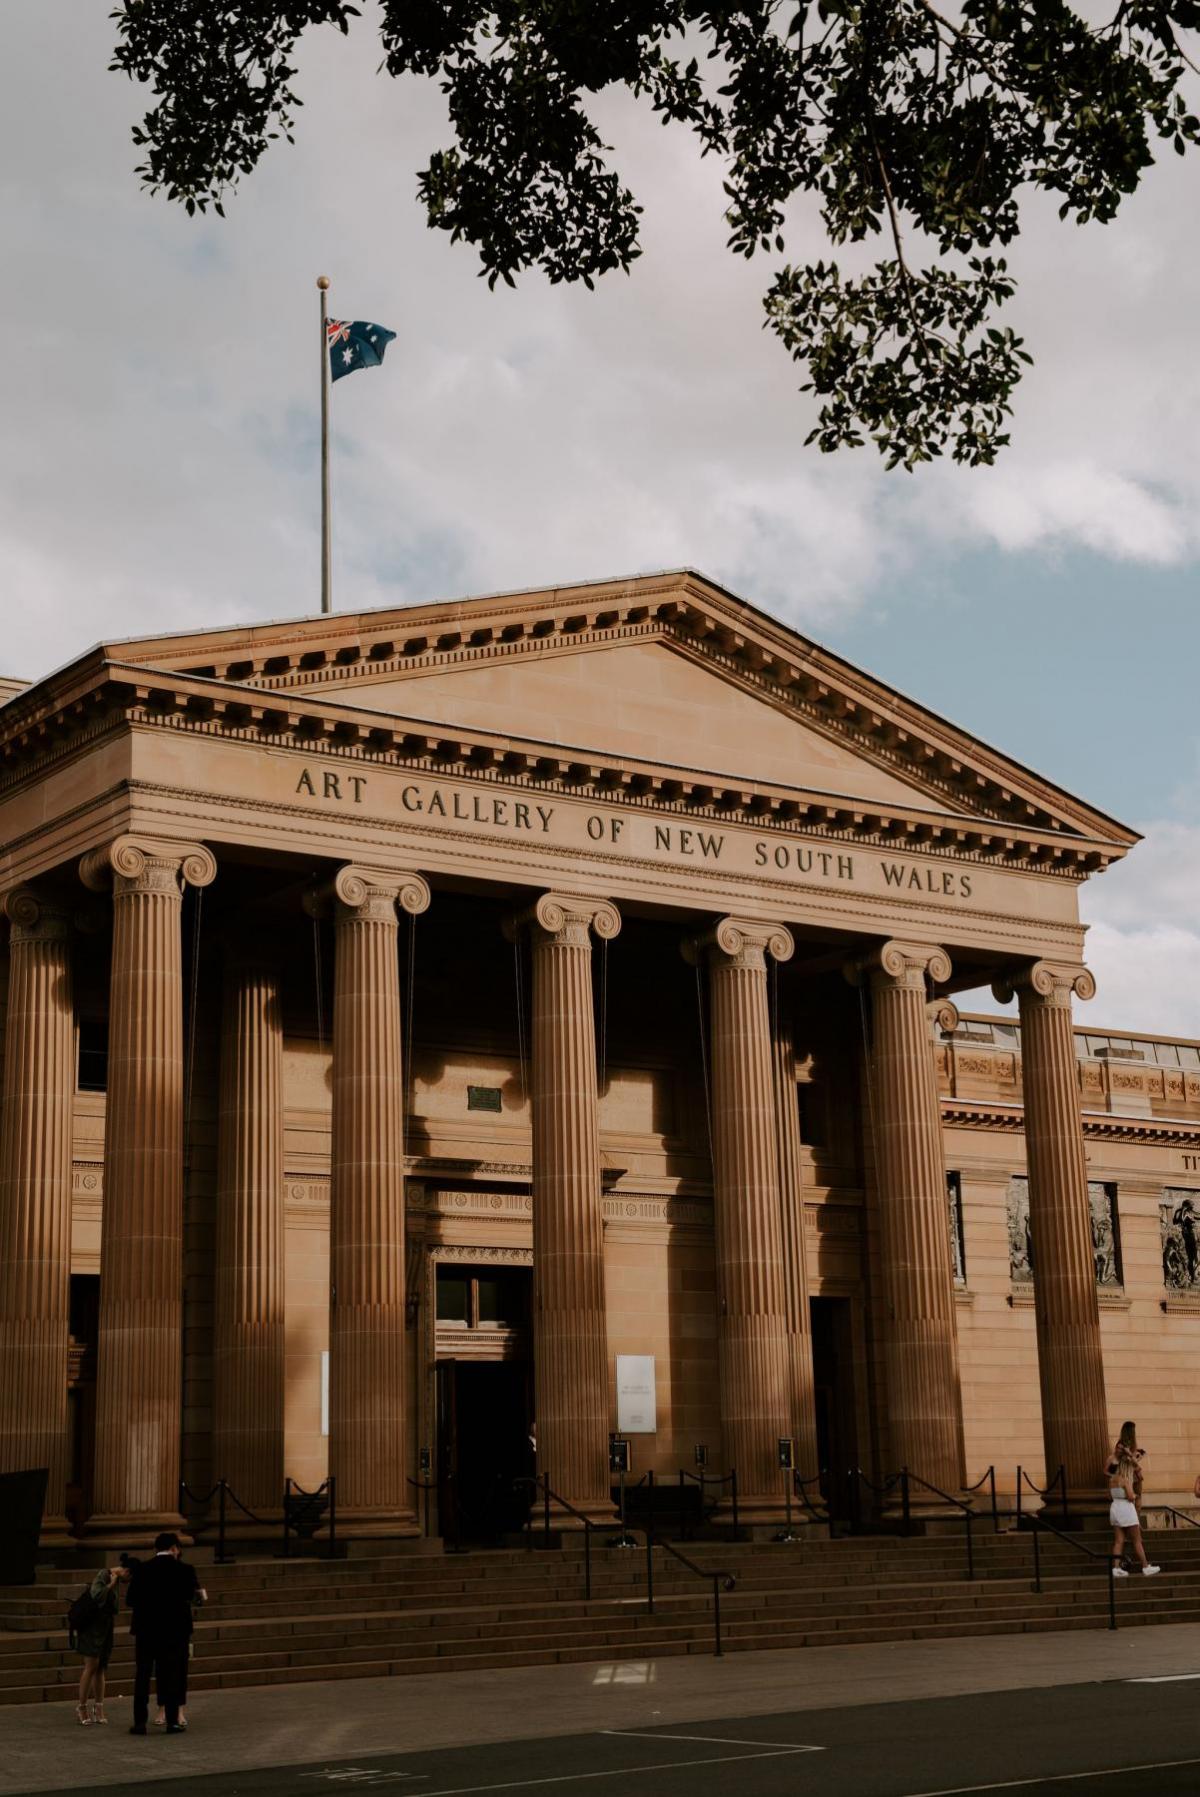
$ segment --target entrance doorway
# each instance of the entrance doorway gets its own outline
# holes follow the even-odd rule
[[[850,1298],[822,1297],[810,1300],[818,1461],[823,1474],[822,1492],[832,1521],[851,1521],[852,1501],[850,1470],[858,1466],[858,1453],[852,1307]]]
[[[440,1263],[436,1273],[436,1374],[438,1503],[441,1533],[448,1542],[496,1543],[521,1529],[529,1510],[530,1493],[515,1484],[535,1471],[528,1437],[533,1404],[529,1317],[531,1269],[464,1263]]]
[[[533,1471],[528,1439],[530,1417],[529,1366],[517,1361],[439,1361],[438,1366],[438,1491],[442,1533],[449,1539],[477,1543],[496,1543],[521,1529],[530,1509],[530,1493],[514,1485]]]

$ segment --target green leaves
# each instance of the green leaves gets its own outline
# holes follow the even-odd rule
[[[551,282],[594,280],[637,259],[640,211],[589,116],[589,96],[620,84],[724,162],[728,248],[742,257],[785,253],[786,237],[806,196],[834,246],[883,237],[887,252],[869,274],[849,279],[827,261],[780,269],[764,297],[767,324],[808,374],[801,388],[822,402],[810,441],[826,452],[874,441],[890,466],[913,467],[943,453],[970,464],[990,463],[1007,441],[1012,397],[1029,356],[1020,340],[992,320],[1014,290],[1004,262],[988,253],[1018,236],[1022,198],[1033,188],[1057,194],[1062,219],[1110,221],[1152,164],[1156,137],[1181,154],[1200,140],[1200,124],[1180,89],[1194,61],[1180,37],[1200,30],[1200,0],[1116,0],[1113,19],[1097,25],[1062,0],[964,0],[952,19],[930,0],[791,0],[786,12],[773,0],[381,0],[386,71],[437,79],[447,100],[455,141],[433,153],[417,184],[431,226],[473,245],[490,286],[539,268]],[[359,9],[340,0],[130,0],[118,10],[113,68],[149,86],[156,102],[133,131],[143,183],[196,214],[221,205],[277,137],[290,141],[300,100],[293,88],[296,40],[312,26],[348,30]],[[910,270],[905,240],[922,241],[925,267]]]

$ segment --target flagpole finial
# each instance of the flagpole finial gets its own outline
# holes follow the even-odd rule
[[[322,275],[317,278],[317,287],[322,290],[327,290],[330,285],[329,277]]]

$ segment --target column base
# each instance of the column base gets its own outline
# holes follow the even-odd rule
[[[77,1545],[77,1538],[70,1524],[65,1516],[44,1516],[39,1535],[38,1544],[39,1551],[54,1551],[73,1548]]]
[[[422,1532],[412,1509],[387,1509],[372,1507],[344,1508],[338,1504],[335,1519],[335,1538],[374,1539],[403,1539],[419,1536]],[[330,1533],[329,1523],[325,1520],[314,1534],[313,1540],[327,1541]]]
[[[84,1525],[82,1541],[87,1546],[122,1548],[137,1548],[152,1547],[157,1534],[168,1531],[177,1535],[182,1545],[191,1545],[192,1537],[188,1534],[185,1519],[178,1511],[167,1511],[160,1513],[96,1513]]]

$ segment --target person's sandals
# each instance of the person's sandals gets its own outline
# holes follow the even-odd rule
[[[96,1724],[107,1725],[108,1720],[104,1712],[104,1701],[93,1701],[92,1708],[92,1722]]]
[[[77,1718],[80,1724],[87,1726],[91,1724],[92,1718],[88,1710],[88,1705],[86,1701],[76,1703]]]

